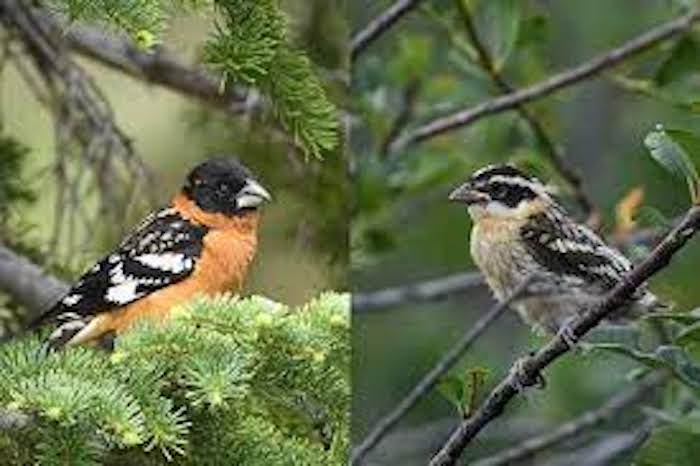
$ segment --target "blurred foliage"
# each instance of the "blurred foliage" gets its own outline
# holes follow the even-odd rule
[[[46,353],[36,335],[0,346],[0,367],[4,382],[0,390],[1,410],[28,415],[26,427],[0,433],[0,452],[6,464],[85,465],[108,464],[151,464],[342,465],[347,457],[349,388],[349,296],[328,293],[295,310],[262,297],[202,299],[185,306],[166,325],[143,324],[119,338],[113,354],[82,347]]]
[[[555,2],[495,0],[430,0],[404,17],[360,56],[353,71],[353,109],[356,116],[350,140],[354,157],[351,250],[352,283],[355,291],[373,290],[442,276],[472,267],[468,250],[469,218],[463,210],[447,204],[448,192],[485,163],[512,162],[559,188],[558,197],[575,218],[581,214],[570,198],[570,188],[554,170],[529,125],[515,112],[500,113],[394,153],[388,149],[392,138],[434,118],[481,103],[500,93],[480,63],[458,7],[466,5],[473,17],[477,33],[504,80],[518,90],[612,48],[694,6],[697,2],[650,0],[636,6],[632,16],[626,2]],[[527,108],[546,129],[570,166],[582,175],[584,190],[603,211],[603,235],[627,235],[636,228],[666,226],[697,199],[697,128],[700,123],[700,71],[697,50],[698,28],[632,58],[604,75],[528,104]],[[490,305],[487,291],[480,290],[436,302],[414,303],[357,315],[353,322],[353,442],[359,441],[382,415],[391,409]],[[503,376],[515,358],[543,343],[513,314],[508,314],[480,340],[448,378],[447,398],[434,392],[418,405],[382,444],[367,464],[424,464],[455,423],[455,407],[462,412],[469,393],[463,379],[471,368],[484,367],[491,373],[480,392],[486,392]],[[530,394],[527,402],[515,404],[499,427],[485,431],[463,456],[466,463],[596,407],[628,381],[627,372],[645,366],[633,357],[597,352],[564,358],[546,371],[547,389]],[[695,272],[700,256],[700,246],[695,239],[650,284],[659,297],[675,303],[674,313],[684,315],[700,301]],[[654,336],[645,327],[641,341],[651,345],[635,349],[660,364],[675,364],[679,374],[693,373],[700,360],[683,342],[672,342],[658,355]],[[351,11],[353,30],[358,31],[392,2],[374,2],[359,0]],[[576,444],[580,448],[610,431],[639,421],[641,410],[635,407],[603,428],[579,437]],[[650,248],[636,243],[624,251],[637,262],[649,252]],[[690,392],[677,381],[671,391]],[[553,452],[530,459],[535,465]],[[679,411],[678,398],[667,408]]]

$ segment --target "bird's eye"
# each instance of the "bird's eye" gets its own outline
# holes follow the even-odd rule
[[[221,184],[217,186],[217,191],[222,194],[228,194],[230,190],[229,186],[226,184]]]
[[[500,186],[495,189],[494,193],[494,197],[498,199],[502,199],[506,197],[508,194],[508,188],[505,186]]]

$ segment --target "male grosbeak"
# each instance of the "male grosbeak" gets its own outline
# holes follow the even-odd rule
[[[569,329],[568,324],[609,290],[615,286],[632,267],[630,261],[617,250],[605,244],[601,238],[586,226],[571,219],[550,193],[547,187],[538,180],[509,165],[491,165],[476,171],[469,179],[450,194],[449,199],[466,205],[473,222],[471,237],[471,254],[498,300],[504,300],[529,276],[534,274],[535,281],[524,297],[512,304],[524,320],[538,329],[553,333],[561,333],[571,341],[575,340]],[[640,287],[634,297],[613,317],[629,317],[664,306],[646,287]]]
[[[57,326],[47,341],[51,347],[77,344],[119,334],[143,317],[165,319],[172,308],[199,294],[208,295],[241,288],[257,248],[258,207],[271,196],[236,158],[212,158],[196,167],[189,174],[181,191],[172,198],[169,206],[152,213],[113,251],[87,271],[61,300],[38,319],[37,325],[51,323]]]

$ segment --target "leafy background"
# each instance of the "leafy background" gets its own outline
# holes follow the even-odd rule
[[[474,269],[468,253],[469,219],[462,208],[446,203],[447,193],[476,169],[488,163],[510,161],[523,164],[561,188],[560,196],[574,215],[581,215],[564,183],[549,166],[529,128],[515,112],[501,113],[395,154],[382,152],[393,122],[411,94],[411,126],[474,104],[498,93],[486,75],[473,61],[474,54],[452,1],[433,0],[409,14],[361,55],[354,68],[352,93],[359,123],[353,127],[351,142],[356,165],[352,176],[355,196],[351,237],[352,281],[355,292],[374,290]],[[669,174],[651,158],[643,140],[657,125],[698,132],[700,92],[700,37],[696,31],[647,52],[606,73],[529,105],[582,176],[585,190],[603,211],[603,233],[611,235],[621,227],[615,208],[635,187],[644,190],[639,225],[649,225],[651,218],[671,218],[683,212],[689,204],[687,184]],[[676,15],[693,2],[649,1],[493,1],[467,1],[476,19],[477,27],[502,74],[516,88],[531,84],[619,44]],[[359,442],[383,413],[387,413],[470,326],[486,311],[492,301],[487,291],[482,289],[436,302],[414,303],[356,314],[353,323],[353,442]],[[547,390],[530,392],[508,409],[505,417],[493,423],[465,453],[465,463],[536,433],[542,432],[597,406],[627,383],[627,371],[637,366],[624,356],[595,353],[565,357],[547,370]],[[457,412],[444,395],[435,391],[415,407],[368,459],[367,464],[425,464],[457,422]],[[508,313],[480,339],[454,372],[455,377],[472,368],[487,368],[488,374],[481,388],[482,397],[505,373],[513,360],[545,341],[531,334],[514,313]],[[685,313],[698,305],[700,293],[696,286],[700,246],[695,240],[652,280],[652,289]],[[576,452],[592,441],[639,423],[639,410],[634,409],[602,427],[533,459],[531,464],[556,464],[564,450]],[[391,3],[360,1],[353,4],[351,21],[356,31]],[[649,453],[640,464],[692,464],[687,462],[664,463],[655,446],[672,434],[667,431],[649,444]],[[626,251],[638,259],[645,251]],[[686,423],[683,435],[693,437]]]

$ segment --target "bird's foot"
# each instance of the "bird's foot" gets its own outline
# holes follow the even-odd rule
[[[534,352],[530,352],[529,356],[520,358],[515,361],[509,372],[512,377],[512,386],[514,390],[520,394],[525,393],[526,388],[533,385],[530,381],[532,381],[525,369],[527,361],[534,355]],[[534,385],[539,389],[544,389],[546,386],[546,380],[539,371],[535,376]]]
[[[557,336],[561,338],[568,347],[573,350],[579,349],[579,339],[575,334],[572,328],[572,324],[577,318],[577,316],[573,316],[565,321],[562,325],[557,332]]]

